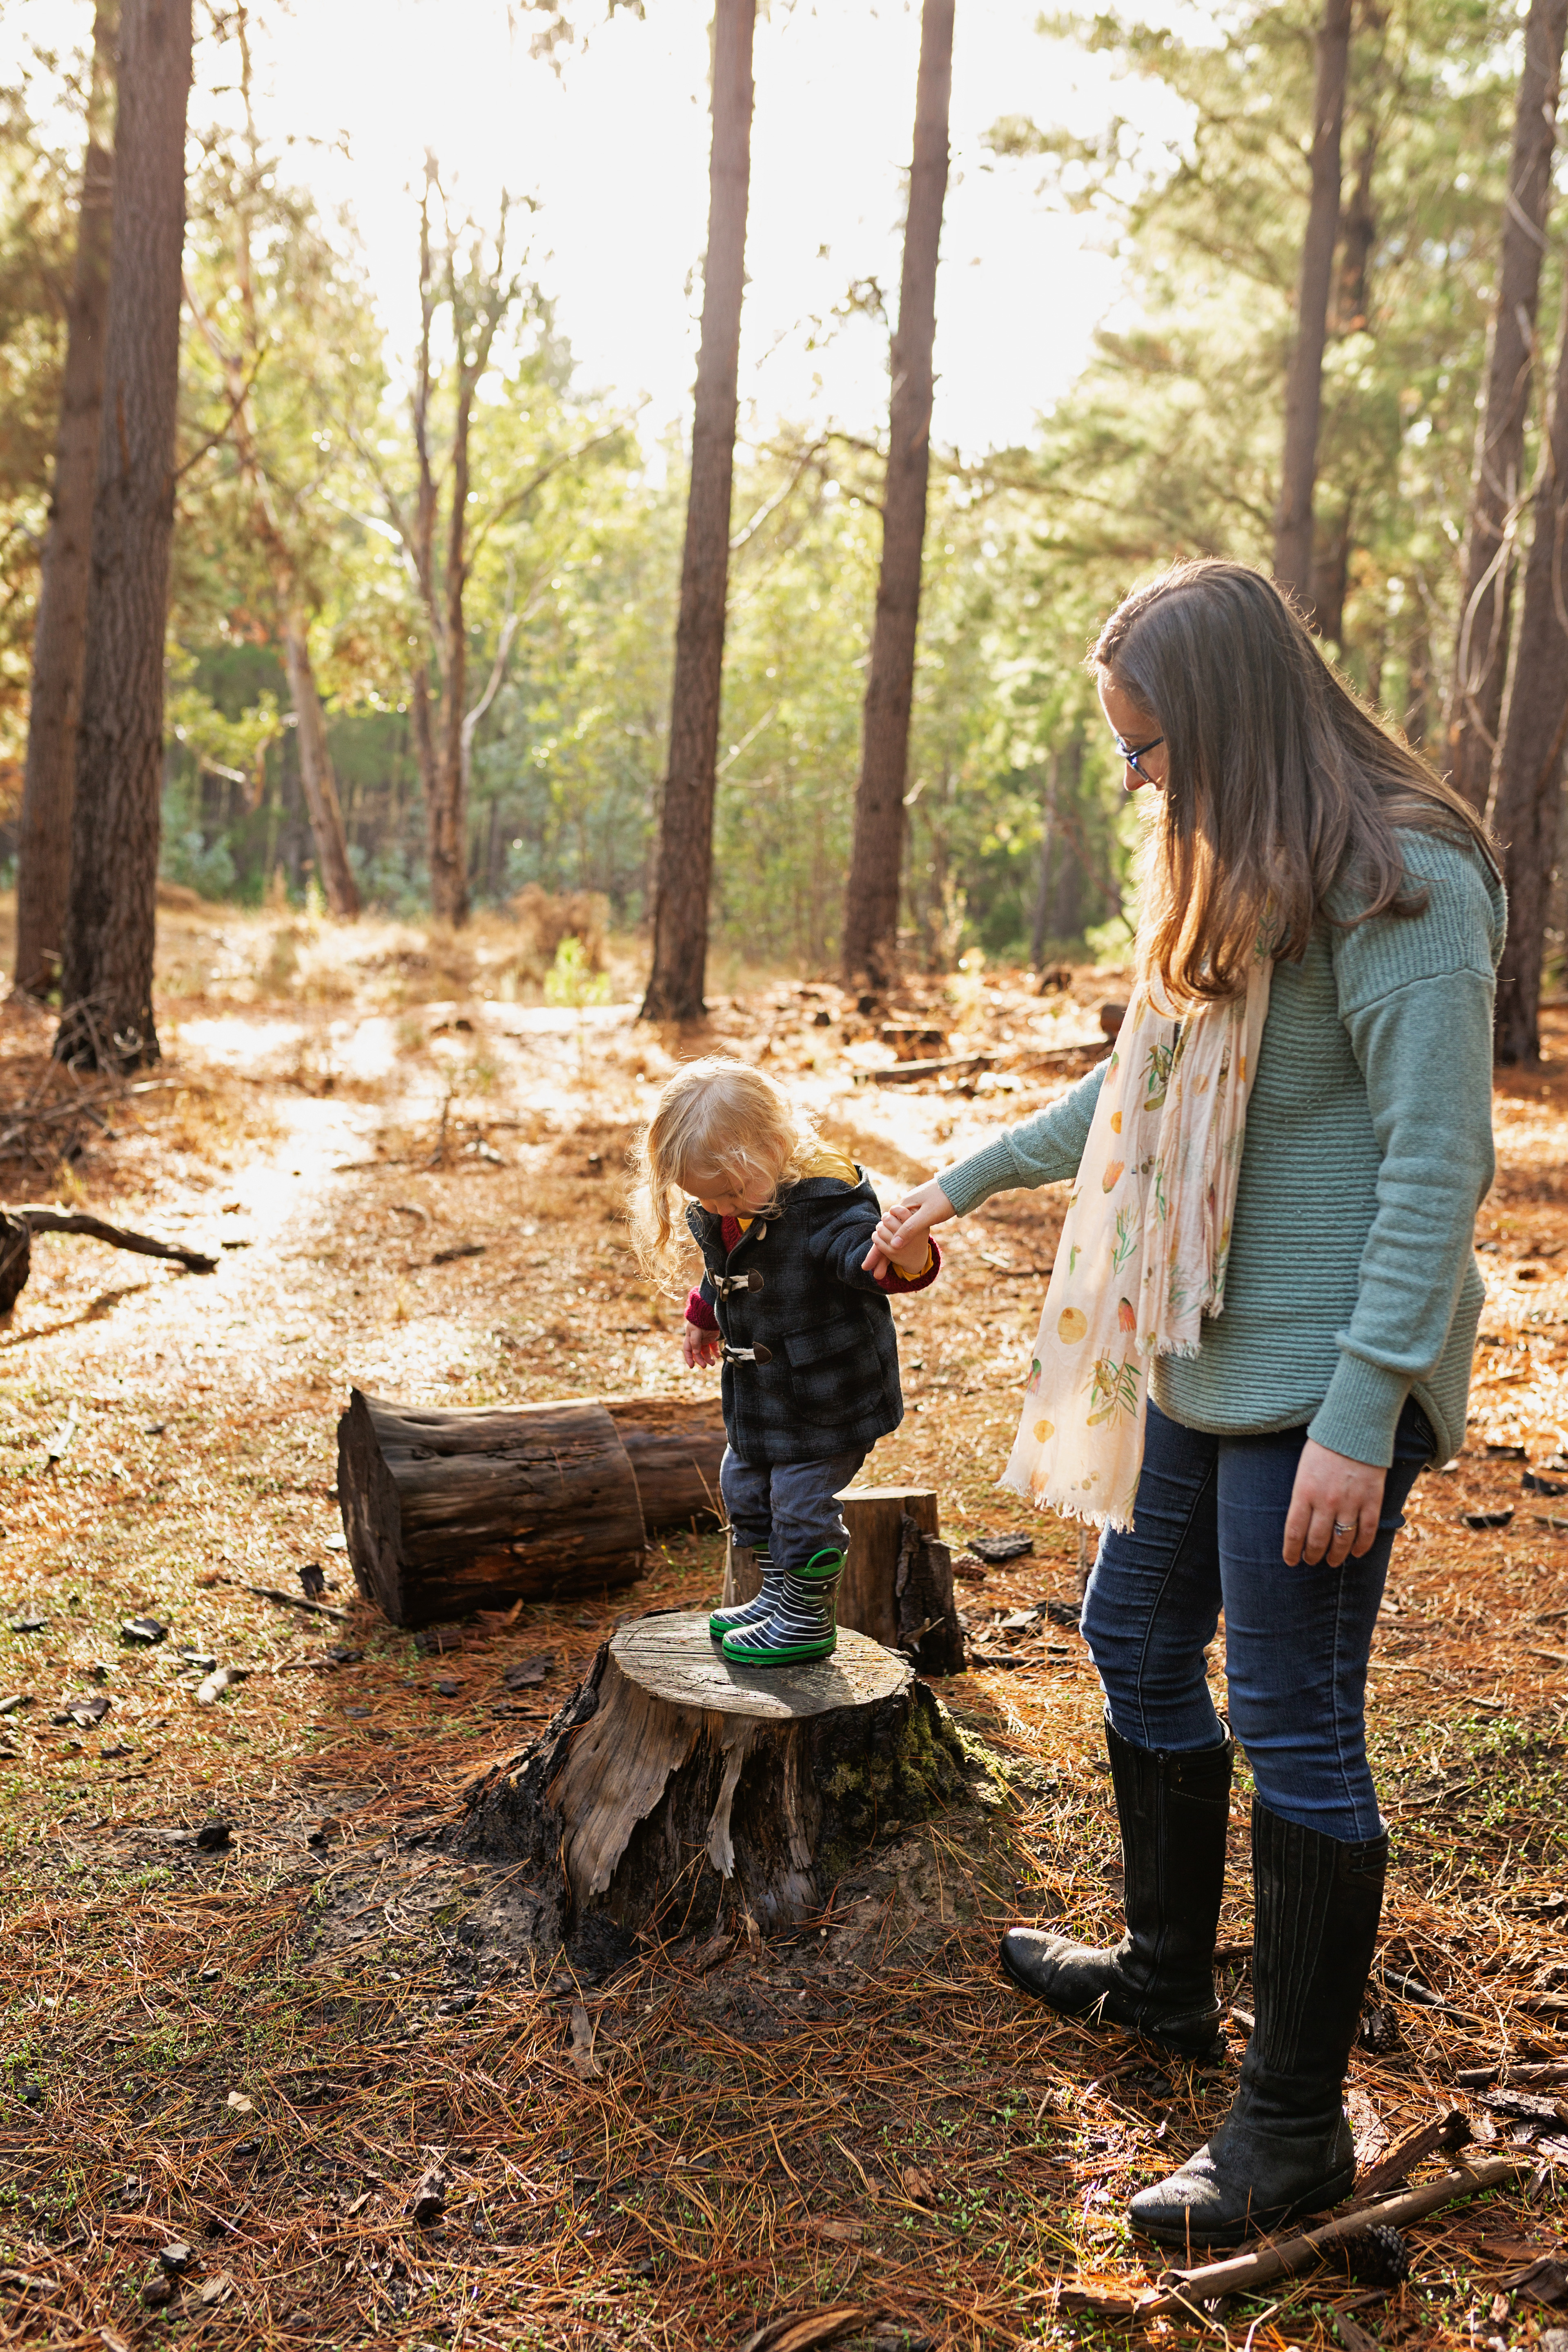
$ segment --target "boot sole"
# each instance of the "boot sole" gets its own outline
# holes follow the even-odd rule
[[[762,1668],[817,1662],[835,1654],[836,1643],[825,1644],[810,1643],[784,1649],[771,1649],[767,1651],[751,1651],[732,1646],[727,1638],[721,1645],[722,1656],[730,1663]]]
[[[1199,2063],[1224,2053],[1223,2036],[1217,2030],[1212,2039],[1205,2043],[1172,2038],[1150,2024],[1134,2024],[1103,2011],[1097,2017],[1094,2008],[1076,2011],[1060,2005],[1012,1966],[1004,1948],[998,1951],[1003,1971],[1016,1988],[1057,2013],[1080,2022],[1128,2032]]]
[[[1140,2217],[1129,2216],[1137,2233],[1158,2243],[1175,2246],[1236,2246],[1253,2237],[1271,2233],[1283,2224],[1322,2214],[1352,2192],[1356,2170],[1352,2165],[1298,2199],[1284,2205],[1261,2210],[1241,2221],[1205,2227],[1185,2212],[1168,2228],[1154,2225]]]

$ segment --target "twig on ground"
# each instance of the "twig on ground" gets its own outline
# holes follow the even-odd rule
[[[1125,2295],[1069,2287],[1059,2290],[1058,2307],[1109,2316],[1145,2318],[1166,2314],[1187,2303],[1213,2301],[1230,2294],[1247,2294],[1275,2278],[1306,2270],[1338,2245],[1373,2226],[1395,2226],[1422,2218],[1446,2205],[1500,2186],[1531,2169],[1531,2158],[1526,2153],[1489,2159],[1376,2205],[1363,2205],[1314,2231],[1199,2268],[1175,2272],[1158,2286]]]

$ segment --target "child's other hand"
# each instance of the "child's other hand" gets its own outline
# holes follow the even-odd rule
[[[722,1339],[720,1331],[705,1329],[688,1321],[683,1327],[683,1359],[688,1369],[711,1364],[721,1357],[722,1349]]]
[[[863,1269],[876,1276],[884,1271],[889,1261],[904,1272],[917,1276],[925,1264],[925,1237],[933,1224],[952,1219],[955,1213],[939,1182],[933,1178],[886,1210],[874,1232],[871,1249],[863,1263]]]

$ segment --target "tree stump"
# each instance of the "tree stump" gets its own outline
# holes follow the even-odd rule
[[[587,1679],[545,1733],[518,1757],[487,1775],[469,1797],[470,1844],[487,1857],[527,1864],[546,1880],[563,1937],[605,1927],[666,1937],[727,1925],[772,1931],[820,1910],[833,1882],[877,1836],[932,1813],[962,1788],[962,1750],[955,1733],[908,1662],[854,1632],[841,1633],[836,1655],[817,1664],[766,1673],[731,1665],[709,1637],[706,1615],[669,1612],[637,1619],[600,1649]]]
[[[922,1673],[944,1674],[964,1671],[963,1641],[957,1616],[950,1549],[941,1540],[935,1491],[878,1487],[851,1487],[839,1496],[850,1538],[846,1570],[838,1589],[838,1623],[910,1654]],[[761,1577],[750,1549],[735,1544],[731,1531],[728,1544],[721,1606],[750,1600],[760,1590]]]
[[[355,1583],[397,1625],[420,1625],[512,1599],[546,1599],[622,1587],[641,1573],[648,1536],[661,1528],[714,1516],[723,1433],[718,1401],[630,1398],[468,1410],[401,1406],[355,1391],[339,1425],[338,1489]]]

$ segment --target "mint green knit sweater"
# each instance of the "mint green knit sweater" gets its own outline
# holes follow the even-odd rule
[[[1429,887],[1428,908],[1414,920],[1383,917],[1342,931],[1321,922],[1300,963],[1277,962],[1247,1116],[1222,1316],[1206,1321],[1196,1357],[1160,1359],[1152,1383],[1157,1403],[1177,1422],[1214,1433],[1255,1433],[1302,1425],[1324,1446],[1368,1464],[1387,1466],[1402,1407],[1413,1394],[1431,1423],[1442,1460],[1462,1444],[1474,1342],[1484,1290],[1472,1246],[1475,1213],[1492,1180],[1491,1029],[1494,975],[1506,926],[1503,890],[1475,852],[1426,834],[1404,834],[1406,872]],[[939,1176],[960,1216],[1001,1191],[1068,1181],[1077,1172],[1103,1074],[1102,1065],[1055,1103]]]

